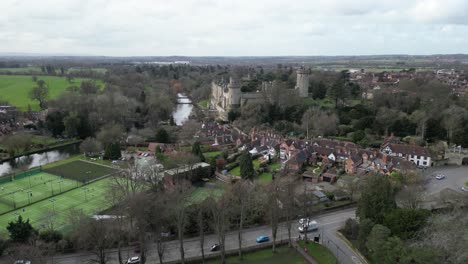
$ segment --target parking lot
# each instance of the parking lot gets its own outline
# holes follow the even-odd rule
[[[426,179],[426,194],[432,196],[447,188],[454,190],[460,193],[464,193],[468,196],[468,192],[461,191],[461,187],[465,185],[463,184],[468,181],[468,166],[443,166],[441,167],[435,167],[431,168],[424,172]],[[439,174],[445,175],[445,179],[438,180],[434,177]]]

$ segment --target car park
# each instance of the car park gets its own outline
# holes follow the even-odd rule
[[[256,242],[259,243],[267,242],[269,241],[269,237],[265,235],[261,235],[263,236],[260,236],[256,238]]]

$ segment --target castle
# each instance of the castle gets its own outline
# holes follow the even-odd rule
[[[271,93],[274,83],[272,82],[262,82],[261,89],[254,92],[242,92],[241,89],[242,84],[240,80],[231,76],[228,83],[223,80],[212,82],[212,92],[210,106],[211,109],[217,110],[221,119],[227,120],[227,115],[229,111],[237,109],[249,103],[260,103],[266,100],[271,101]],[[297,77],[295,89],[291,90],[299,96],[304,98],[308,96],[309,82],[309,78],[310,74],[308,70],[301,68],[297,70]]]

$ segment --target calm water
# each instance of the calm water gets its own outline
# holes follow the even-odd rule
[[[172,115],[176,124],[176,125],[181,126],[184,122],[188,120],[193,108],[193,105],[191,104],[191,100],[185,96],[185,94],[178,93],[177,96],[178,98],[177,102],[182,104],[177,104],[177,106],[175,110]]]
[[[74,144],[53,150],[24,156],[15,159],[7,162],[0,163],[0,176],[11,173],[19,171],[23,171],[31,168],[66,159],[74,155],[79,154],[79,149],[78,144]]]

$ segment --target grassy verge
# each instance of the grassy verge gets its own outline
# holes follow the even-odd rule
[[[278,247],[276,253],[272,253],[271,249],[266,249],[244,254],[242,261],[236,256],[229,257],[225,260],[227,264],[286,264],[305,264],[308,262],[301,257],[294,249],[286,247]],[[211,260],[204,263],[212,264],[221,263],[220,260]]]
[[[215,157],[219,155],[221,155],[222,151],[214,151],[210,152],[206,152],[202,154],[207,158],[210,158]]]
[[[337,263],[337,260],[333,254],[325,247],[321,245],[316,243],[310,242],[306,244],[305,243],[304,241],[299,241],[299,245],[303,248],[307,248],[308,253],[320,264],[333,264]]]

